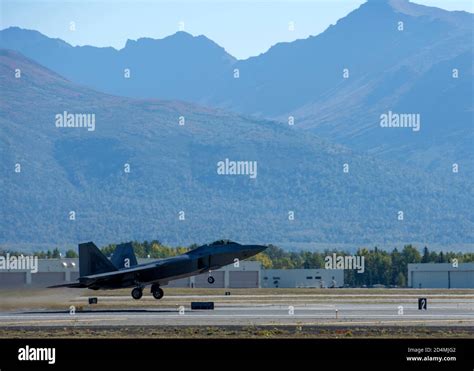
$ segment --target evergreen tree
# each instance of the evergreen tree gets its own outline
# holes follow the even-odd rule
[[[58,248],[56,248],[53,250],[52,257],[52,258],[57,259],[61,257],[61,256],[60,252]]]
[[[405,275],[401,272],[400,271],[397,277],[396,285],[399,287],[406,287],[406,279]]]
[[[68,258],[77,258],[78,256],[75,250],[71,249],[70,249],[66,251],[65,257]]]
[[[423,250],[423,256],[421,262],[422,263],[426,263],[430,262],[430,254],[428,248],[425,246]]]
[[[445,263],[446,261],[444,255],[445,254],[441,251],[439,254],[438,261],[438,263]]]

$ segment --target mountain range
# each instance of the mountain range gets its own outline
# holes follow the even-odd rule
[[[279,43],[260,55],[244,60],[236,60],[221,47],[204,36],[193,36],[182,31],[160,40],[145,38],[128,41],[123,49],[78,46],[74,47],[61,40],[49,38],[39,32],[11,27],[0,32],[0,47],[17,51],[76,83],[104,92],[127,97],[181,100],[282,122],[294,121],[296,128],[314,133],[328,140],[368,154],[409,163],[422,169],[447,174],[455,162],[461,167],[460,178],[474,171],[472,144],[474,139],[472,127],[473,117],[473,15],[466,12],[452,12],[420,5],[404,0],[376,0],[365,3],[319,35],[287,43]],[[408,129],[389,129],[380,127],[380,117],[390,111],[400,114],[420,114],[421,127],[418,133]]]
[[[474,243],[473,192],[473,125],[472,14],[420,6],[404,0],[369,1],[316,37],[276,45],[261,55],[240,62],[208,38],[180,32],[161,40],[147,39],[129,40],[122,50],[71,45],[35,31],[13,27],[0,31],[0,138],[1,172],[0,245],[42,246],[76,245],[78,241],[93,240],[100,244],[131,240],[158,239],[169,244],[188,244],[228,238],[243,242],[278,243],[285,247],[311,243],[391,246],[405,243],[442,244],[457,248]],[[420,131],[403,128],[382,128],[380,116],[388,112],[420,114]],[[218,163],[225,160],[257,162],[258,176],[218,174]],[[94,130],[57,126],[57,118],[68,113],[94,115]],[[288,125],[288,116],[294,117],[294,125]],[[460,171],[453,172],[454,162]]]

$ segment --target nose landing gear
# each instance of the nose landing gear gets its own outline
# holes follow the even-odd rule
[[[212,275],[211,271],[209,271],[209,276],[207,280],[209,284],[214,284],[215,280],[213,276]]]

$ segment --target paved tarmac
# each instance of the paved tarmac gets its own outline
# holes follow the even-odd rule
[[[114,296],[98,297],[99,305],[78,305],[87,302],[87,298],[79,297],[75,300],[78,309],[72,313],[68,310],[23,310],[5,311],[0,313],[0,327],[83,326],[103,327],[108,326],[171,326],[278,325],[311,325],[406,326],[474,326],[474,295],[461,295],[451,298],[447,295],[430,295],[428,299],[427,310],[418,310],[418,295],[391,295],[370,297],[355,294],[340,296],[334,295],[318,296],[316,303],[310,295],[254,295],[241,295],[230,298],[222,295],[197,296],[193,295],[177,295],[161,301],[159,307],[153,305],[157,302],[148,296],[141,299],[141,308],[126,304],[135,302],[130,297]],[[190,310],[190,301],[214,301],[215,310]]]

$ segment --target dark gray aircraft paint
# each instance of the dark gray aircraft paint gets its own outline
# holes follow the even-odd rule
[[[120,269],[125,268],[129,268],[138,264],[136,257],[134,253],[132,244],[130,243],[123,244],[117,245],[115,250],[111,258],[111,261],[116,268]]]
[[[134,287],[131,294],[134,299],[138,299],[142,297],[144,287],[151,284],[151,292],[156,299],[161,299],[164,293],[160,286],[166,285],[170,281],[209,272],[208,282],[213,285],[214,281],[211,271],[233,263],[237,260],[242,260],[253,256],[266,249],[266,246],[254,245],[242,245],[235,242],[221,240],[208,245],[204,245],[179,256],[167,258],[144,264],[138,264],[131,243],[118,245],[110,261],[92,242],[79,244],[79,266],[80,276],[77,283],[50,286],[53,288],[58,287],[87,288],[95,290]]]

